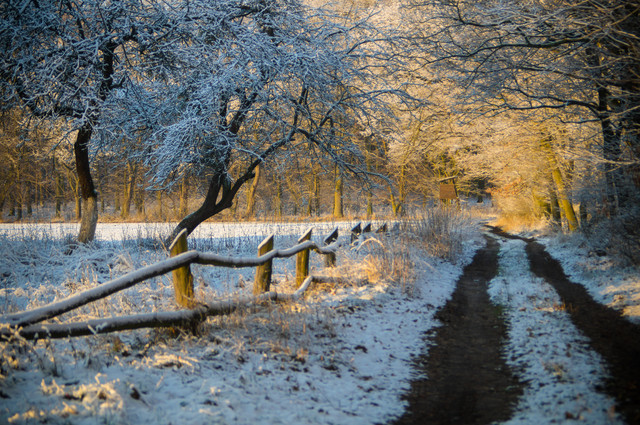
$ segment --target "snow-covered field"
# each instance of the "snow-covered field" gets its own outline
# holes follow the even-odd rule
[[[401,415],[407,404],[401,399],[414,375],[411,359],[425,350],[424,333],[438,325],[433,314],[446,303],[465,264],[484,243],[478,231],[468,231],[463,250],[454,263],[433,258],[416,248],[390,249],[393,240],[370,241],[357,248],[346,245],[337,258],[341,274],[369,277],[371,284],[319,284],[302,303],[264,307],[209,320],[195,335],[171,330],[144,330],[80,338],[30,343],[18,340],[0,345],[0,423],[147,424],[381,424]],[[619,423],[611,400],[597,391],[604,372],[601,362],[559,307],[553,290],[528,272],[522,241],[501,241],[500,274],[490,283],[493,300],[502,305],[510,325],[510,341],[506,355],[528,384],[512,423],[573,423],[577,417],[587,424]],[[67,235],[75,233],[75,227],[57,224],[49,226],[0,226],[0,313],[30,308],[57,299],[167,257],[156,241],[169,229],[164,224],[138,225],[100,224],[97,244],[78,248],[73,255],[64,255],[61,245]],[[238,256],[254,256],[256,246],[267,234],[276,233],[276,247],[291,247],[308,224],[212,224],[201,227],[190,239],[191,248]],[[157,278],[80,309],[70,320],[173,309],[172,284],[168,276]],[[205,298],[251,291],[254,269],[219,269],[207,266],[192,266],[198,295]],[[274,262],[275,290],[289,292],[294,266],[293,259]],[[588,260],[554,240],[545,240],[566,266]],[[314,239],[319,241],[337,224],[344,236],[353,223],[328,223],[314,226]],[[637,280],[622,278],[630,300],[640,286]],[[326,274],[320,259],[312,254],[313,274]],[[402,277],[393,281],[386,276],[391,270],[406,269]],[[635,272],[608,268],[607,276],[620,272],[632,277]]]
[[[341,274],[367,274],[373,283],[366,285],[321,285],[302,304],[277,306],[210,320],[197,335],[178,335],[166,330],[139,331],[64,340],[4,344],[0,392],[0,422],[95,423],[201,424],[220,423],[330,423],[353,424],[382,422],[402,414],[404,405],[400,395],[409,388],[412,356],[422,351],[423,333],[435,325],[432,314],[446,302],[464,263],[469,261],[478,245],[470,241],[456,265],[428,257],[409,249],[402,256],[386,258],[383,245],[393,241],[366,242],[357,249],[346,246],[337,258]],[[167,234],[162,225],[104,225],[99,226],[98,241],[93,247],[80,247],[72,256],[62,254],[59,242],[76,229],[65,225],[15,227],[3,226],[2,286],[0,296],[3,313],[41,305],[163,258],[166,254],[155,246],[158,235]],[[301,224],[237,225],[204,225],[190,239],[191,248],[241,256],[254,256],[256,246],[267,234],[276,233],[276,247],[292,246],[308,225]],[[172,309],[172,284],[167,276],[142,284],[82,309],[76,317],[84,319],[137,312]],[[199,295],[205,297],[250,292],[254,270],[192,266]],[[382,277],[387,261],[402,262],[405,267],[416,266],[415,281],[392,282]],[[274,279],[277,291],[291,291],[289,284],[295,267],[292,259],[274,262]],[[313,226],[318,241],[337,225],[344,236],[353,223],[329,223]],[[315,256],[312,273],[323,274],[321,261]]]

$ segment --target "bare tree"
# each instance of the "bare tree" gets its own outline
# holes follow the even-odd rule
[[[69,130],[75,130],[74,150],[76,170],[83,202],[81,226],[77,241],[86,242],[94,238],[98,215],[97,194],[90,168],[90,148],[93,137],[99,129],[108,130],[111,125],[107,111],[112,103],[137,89],[151,70],[142,68],[145,53],[176,36],[176,24],[171,5],[164,2],[133,0],[114,2],[68,0],[62,2],[28,1],[4,1],[0,3],[0,47],[3,51],[0,67],[0,105],[3,109],[21,107],[35,118],[57,122],[61,117],[67,120]],[[161,66],[156,61],[151,66]]]
[[[589,0],[575,2],[566,0],[514,2],[450,0],[412,1],[408,4],[420,25],[417,39],[424,48],[423,62],[433,65],[432,69],[447,72],[439,75],[454,80],[466,89],[463,93],[467,107],[481,114],[493,113],[504,110],[529,112],[539,110],[554,111],[556,121],[567,123],[598,123],[600,127],[601,162],[604,169],[609,207],[612,212],[619,208],[634,209],[638,205],[637,189],[640,154],[638,137],[640,105],[640,5],[637,1]],[[630,176],[637,182],[635,190],[629,189]]]
[[[394,60],[392,39],[363,19],[352,21],[326,10],[307,7],[297,1],[192,1],[184,9],[182,18],[191,28],[187,38],[172,51],[177,60],[163,77],[163,89],[151,94],[154,107],[141,122],[128,122],[148,131],[143,150],[156,184],[169,184],[185,173],[206,175],[209,181],[206,195],[200,207],[182,219],[167,241],[184,229],[190,233],[203,221],[231,207],[241,187],[254,178],[257,167],[277,158],[283,164],[288,156],[303,156],[312,162],[337,164],[339,171],[365,175],[367,171],[363,156],[350,131],[362,120],[370,125],[389,117],[388,102],[405,97],[401,86],[385,85],[384,77],[400,64]]]

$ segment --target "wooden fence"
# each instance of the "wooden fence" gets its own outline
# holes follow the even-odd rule
[[[309,276],[309,254],[311,250],[325,256],[325,266],[335,266],[338,243],[338,228],[334,229],[323,241],[322,246],[310,241],[312,232],[311,228],[300,237],[297,245],[287,249],[273,249],[273,235],[266,238],[258,247],[258,256],[254,258],[236,258],[189,250],[185,231],[178,235],[170,247],[170,258],[152,265],[147,266],[64,299],[32,310],[0,316],[0,338],[9,338],[16,333],[25,339],[59,338],[80,336],[143,328],[177,326],[192,327],[209,316],[228,314],[243,305],[268,301],[282,301],[299,299],[314,281],[331,281],[332,279]],[[168,312],[159,312],[98,319],[80,322],[57,324],[41,324],[40,322],[53,318],[133,286],[146,280],[163,275],[172,271],[176,302],[185,309]],[[190,264],[199,264],[233,268],[256,267],[253,295],[234,297],[206,304],[194,299],[193,278],[190,271]],[[288,258],[296,255],[296,292],[285,294],[270,291],[272,263],[275,258]],[[371,223],[363,227],[359,223],[351,229],[351,244],[371,230]],[[386,232],[388,227],[384,223],[376,232]]]

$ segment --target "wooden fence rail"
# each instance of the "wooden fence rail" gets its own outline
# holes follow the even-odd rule
[[[17,331],[22,336],[29,339],[77,336],[148,327],[174,326],[201,321],[208,316],[228,313],[245,304],[273,300],[289,300],[299,298],[317,277],[308,276],[309,251],[312,250],[327,257],[326,264],[335,266],[335,251],[339,248],[337,227],[323,242],[323,246],[318,245],[310,240],[311,228],[300,238],[297,245],[287,249],[273,249],[273,234],[259,245],[258,257],[252,258],[237,258],[195,251],[179,252],[187,249],[186,234],[179,234],[170,248],[172,257],[152,265],[147,266],[64,299],[32,310],[0,316],[0,327],[0,337],[7,337]],[[50,319],[133,286],[146,280],[169,273],[173,272],[176,302],[188,309],[170,312],[159,312],[112,318],[99,319],[69,324],[37,324],[43,321]],[[207,304],[198,303],[193,297],[192,277],[188,267],[192,264],[198,264],[234,268],[257,267],[256,282],[254,286],[254,295],[234,298]],[[276,258],[287,258],[298,254],[297,265],[298,275],[296,281],[298,288],[293,294],[280,294],[269,291],[271,275],[271,262]],[[358,224],[358,236],[362,233]]]

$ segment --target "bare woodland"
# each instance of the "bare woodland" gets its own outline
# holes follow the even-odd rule
[[[205,220],[217,217],[232,220],[319,216],[349,216],[376,217],[403,214],[438,203],[438,181],[454,176],[464,202],[492,202],[506,220],[523,223],[545,220],[565,230],[608,235],[602,241],[635,261],[640,257],[640,140],[640,4],[636,1],[487,1],[423,0],[318,2],[293,0],[192,1],[73,1],[24,0],[0,2],[0,109],[0,206],[3,220],[80,220],[79,243],[93,240],[99,220],[171,220],[177,223],[167,242],[185,228],[189,233]]]

